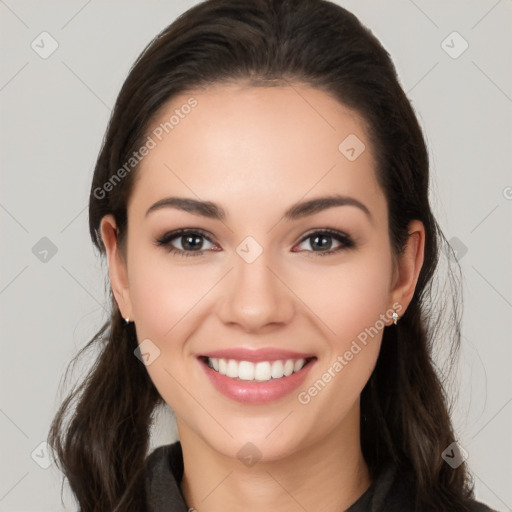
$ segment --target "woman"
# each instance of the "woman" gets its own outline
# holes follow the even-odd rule
[[[113,315],[87,347],[101,345],[101,352],[87,379],[66,399],[52,425],[49,438],[82,511],[259,510],[386,511],[489,511],[474,500],[463,453],[456,443],[441,383],[431,360],[431,344],[438,319],[430,301],[432,281],[444,238],[430,210],[428,157],[422,132],[388,55],[376,38],[343,8],[324,0],[210,0],[193,7],[155,38],[135,63],[119,94],[95,170],[90,197],[90,231],[94,244],[108,260]],[[152,413],[166,403],[175,412],[180,441],[148,452]],[[458,324],[454,318],[442,341],[458,345]]]

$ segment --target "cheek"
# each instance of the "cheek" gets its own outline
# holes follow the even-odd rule
[[[352,271],[345,281],[346,291],[340,298],[340,302],[334,330],[352,338],[358,337],[361,333],[375,325],[380,318],[380,314],[385,314],[388,307],[389,294],[388,277],[384,267],[380,273],[378,266]],[[383,327],[380,321],[377,326]]]
[[[377,328],[381,332],[384,326],[381,316],[388,314],[390,294],[391,258],[385,251],[380,252],[375,251],[365,253],[355,254],[340,266],[320,269],[313,276],[308,277],[299,296],[307,297],[307,305],[317,315],[324,325],[326,334],[331,341],[332,348],[338,351],[343,350],[351,341],[360,337],[364,338],[364,333],[373,328]]]
[[[131,265],[129,269],[130,293],[137,330],[141,336],[157,339],[164,343],[176,336],[176,329],[193,309],[201,298],[215,282],[212,276],[212,272],[204,278],[204,272],[197,272],[191,271],[191,267],[181,268],[176,264],[177,258],[161,249],[156,250],[153,248],[148,250],[134,250],[130,261]]]
[[[386,257],[385,251],[357,255],[350,263],[316,275],[315,282],[315,293],[310,293],[308,305],[321,318],[326,342],[322,348],[321,356],[315,373],[298,396],[299,403],[305,405],[305,411],[316,417],[322,417],[326,428],[335,428],[356,403],[374,368],[379,354],[384,327],[391,317],[389,300],[391,267],[391,257]]]
[[[186,341],[190,335],[191,326],[195,324],[198,307],[198,302],[213,284],[212,278],[180,268],[176,263],[176,258],[162,250],[134,248],[129,261],[130,294],[138,341],[143,344],[148,339],[155,345],[149,345],[158,355],[146,368],[151,379],[160,394],[179,416],[185,415],[190,403],[190,397],[185,390],[187,382],[191,379],[190,369],[183,364],[184,350],[187,346]],[[198,393],[199,399],[203,400]]]

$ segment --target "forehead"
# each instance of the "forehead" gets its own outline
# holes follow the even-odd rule
[[[374,158],[364,121],[356,112],[346,107],[326,92],[306,86],[296,85],[272,87],[253,87],[231,84],[214,86],[204,90],[191,91],[172,98],[161,110],[147,132],[153,147],[142,160],[137,171],[137,181],[133,196],[155,201],[162,198],[164,194],[174,195],[178,192],[189,197],[196,196],[229,204],[235,198],[260,208],[289,198],[291,203],[305,197],[335,192],[373,200],[383,199],[376,180]]]

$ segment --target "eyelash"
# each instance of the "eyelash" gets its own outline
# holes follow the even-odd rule
[[[182,257],[194,257],[203,255],[206,250],[194,251],[185,251],[174,247],[170,242],[181,236],[190,235],[198,235],[207,240],[208,242],[213,243],[207,234],[203,231],[199,229],[180,229],[165,234],[161,237],[155,240],[155,244],[164,248],[174,255]],[[326,251],[305,251],[310,253],[314,253],[314,256],[326,256],[334,254],[346,249],[350,249],[355,247],[355,243],[349,235],[332,229],[323,229],[311,232],[300,240],[299,245],[316,235],[326,235],[333,238],[342,244],[337,248]],[[294,251],[298,253],[303,251]]]

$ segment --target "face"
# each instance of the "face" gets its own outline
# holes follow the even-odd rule
[[[115,222],[105,216],[101,229],[108,246],[111,281],[121,312],[133,320],[142,352],[148,353],[147,371],[162,397],[177,414],[180,436],[189,432],[220,453],[233,458],[248,441],[254,444],[267,461],[285,457],[330,436],[339,437],[359,424],[359,396],[376,363],[384,326],[392,324],[393,307],[400,315],[406,308],[415,277],[400,279],[389,240],[386,199],[377,182],[375,159],[362,118],[322,91],[298,85],[291,87],[250,87],[239,85],[221,85],[173,98],[148,132],[154,143],[141,162],[128,207],[128,229],[124,256],[120,258],[109,232]]]

